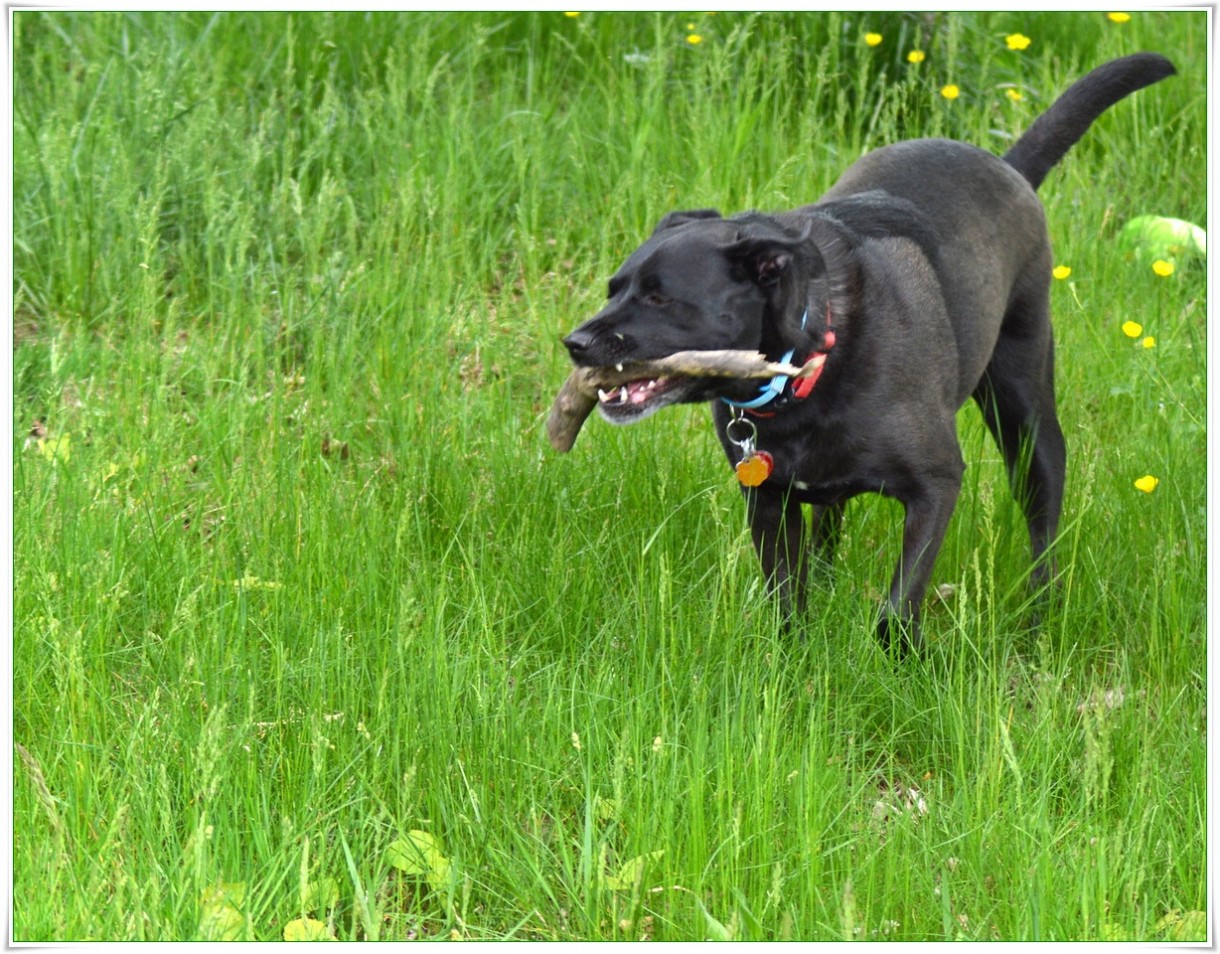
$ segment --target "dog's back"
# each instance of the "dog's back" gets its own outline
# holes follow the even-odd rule
[[[938,231],[939,261],[931,263],[937,270],[958,345],[959,368],[957,398],[959,404],[971,394],[986,369],[1005,321],[1016,322],[1031,310],[1023,303],[1044,293],[1052,262],[1044,215],[1034,190],[1101,113],[1125,96],[1176,72],[1170,61],[1157,54],[1141,52],[1099,66],[1064,92],[1002,158],[972,145],[944,139],[919,139],[900,142],[872,151],[853,164],[812,209],[875,189],[915,206]]]
[[[973,145],[942,139],[921,139],[901,142],[875,150],[854,163],[812,209],[875,189],[912,206],[937,233],[938,255],[932,266],[936,269],[957,344],[958,370],[952,403],[957,407],[969,397],[987,366],[1009,306],[1010,290],[1042,274],[1050,274],[1050,253],[1043,210],[1030,184],[1004,160]]]

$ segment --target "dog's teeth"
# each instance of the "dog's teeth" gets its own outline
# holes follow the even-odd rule
[[[620,373],[624,370],[624,365],[621,363],[617,363],[615,367],[616,367],[616,371],[620,372]]]
[[[597,396],[600,403],[604,405],[616,405],[621,406],[642,404],[646,402],[651,394],[661,387],[662,379],[642,379],[629,386],[625,384],[612,391],[608,391],[599,387],[597,391]]]

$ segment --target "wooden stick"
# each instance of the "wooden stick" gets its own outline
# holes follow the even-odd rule
[[[546,425],[548,437],[553,447],[562,453],[570,450],[584,422],[598,404],[598,390],[614,388],[635,380],[679,376],[691,377],[768,378],[783,375],[800,378],[810,371],[787,364],[768,361],[761,353],[736,350],[682,351],[662,358],[610,367],[576,367],[570,374],[555,398]]]

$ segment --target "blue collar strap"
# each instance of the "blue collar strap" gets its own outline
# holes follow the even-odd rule
[[[790,380],[790,375],[781,374],[776,376],[761,387],[758,396],[751,400],[743,402],[736,401],[725,397],[720,398],[725,403],[734,407],[746,409],[757,409],[771,402],[783,394]],[[780,359],[780,363],[790,363],[795,353],[794,349],[788,352]]]
[[[765,406],[782,395],[788,386],[790,379],[789,375],[782,374],[776,376],[761,387],[757,396],[749,401],[740,402],[724,397],[720,398],[724,403],[733,407],[752,410]],[[795,349],[791,349],[780,359],[781,363],[787,364],[791,362],[795,353]],[[808,316],[807,307],[801,319],[801,329],[805,328]]]

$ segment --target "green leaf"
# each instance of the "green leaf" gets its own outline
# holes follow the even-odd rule
[[[204,889],[201,896],[201,903],[205,908],[215,905],[230,905],[238,908],[245,900],[246,883],[226,883],[220,882]]]
[[[198,933],[200,940],[222,941],[247,940],[252,936],[251,925],[239,908],[245,898],[246,887],[245,883],[218,883],[203,890],[201,897],[202,912]]]
[[[301,918],[289,922],[285,927],[282,938],[286,941],[320,941],[337,940],[325,923],[311,918]]]
[[[303,911],[320,913],[336,906],[339,899],[339,888],[334,878],[324,878],[316,882],[311,882],[301,887],[301,906]]]
[[[704,917],[710,940],[719,941],[735,941],[737,934],[735,919],[731,919],[730,925],[726,925],[712,916],[697,895],[691,894]]]
[[[1176,942],[1197,941],[1205,941],[1207,937],[1207,913],[1202,911],[1188,911],[1184,913],[1176,909],[1171,911],[1159,920],[1155,927],[1156,931],[1165,934],[1167,940]]]
[[[620,805],[617,799],[606,799],[599,795],[594,798],[594,815],[600,821],[612,821],[617,817],[620,811]]]
[[[623,863],[616,875],[608,875],[603,878],[603,886],[613,891],[625,891],[637,889],[642,882],[645,869],[650,862],[657,860],[665,854],[663,849],[634,857]]]
[[[448,882],[450,862],[443,854],[436,839],[429,833],[419,830],[413,830],[408,832],[405,838],[398,839],[391,844],[387,850],[387,862],[405,874],[424,877],[434,890],[438,890]]]
[[[71,435],[66,433],[54,438],[39,438],[36,445],[39,452],[44,458],[52,463],[67,462],[70,456]]]
[[[1206,256],[1206,233],[1204,229],[1184,220],[1152,215],[1142,215],[1130,220],[1121,230],[1118,237],[1119,246],[1129,255],[1139,258],[1160,258],[1172,261],[1179,257],[1195,255]]]

